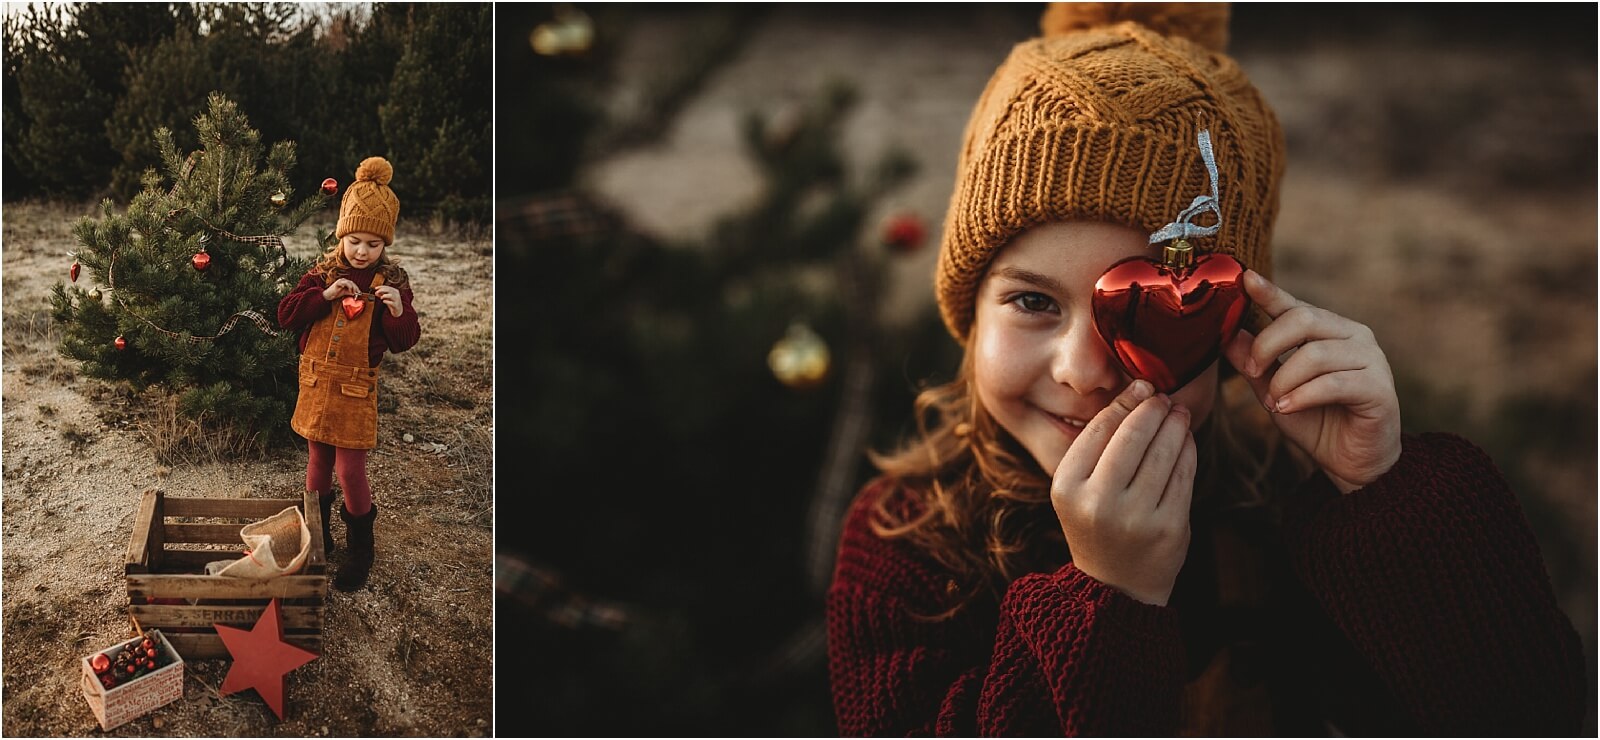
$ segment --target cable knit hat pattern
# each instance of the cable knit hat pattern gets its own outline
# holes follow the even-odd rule
[[[399,200],[389,185],[393,175],[393,168],[387,160],[381,157],[369,157],[361,162],[355,173],[355,182],[347,188],[342,199],[336,231],[336,239],[354,232],[368,232],[382,236],[386,244],[392,244],[399,213]]]
[[[951,333],[964,344],[971,330],[978,285],[996,253],[1010,240],[1032,226],[1059,221],[1099,221],[1123,224],[1150,234],[1175,218],[1197,195],[1210,193],[1206,170],[1195,142],[1199,131],[1209,128],[1220,172],[1221,228],[1215,237],[1195,242],[1201,250],[1229,254],[1264,275],[1271,275],[1270,234],[1277,213],[1285,147],[1277,117],[1225,50],[1229,9],[1226,5],[1167,3],[1057,3],[1040,20],[1044,36],[1017,45],[987,84],[967,126],[938,260],[935,288],[943,319]]]

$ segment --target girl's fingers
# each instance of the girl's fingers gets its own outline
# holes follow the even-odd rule
[[[1273,362],[1286,353],[1308,343],[1320,340],[1340,340],[1352,338],[1359,324],[1327,311],[1308,304],[1301,304],[1282,313],[1261,331],[1251,347],[1244,371],[1248,375],[1266,375],[1262,370],[1270,368]]]
[[[1146,400],[1130,413],[1113,435],[1096,465],[1092,477],[1097,479],[1111,490],[1121,490],[1127,488],[1135,476],[1153,441],[1161,429],[1171,407],[1171,401],[1161,395]]]
[[[1192,434],[1185,434],[1182,449],[1167,481],[1160,500],[1157,505],[1158,510],[1171,512],[1172,516],[1184,523],[1188,522],[1195,476],[1197,467],[1197,453],[1196,444]]]
[[[1190,414],[1184,407],[1175,405],[1162,423],[1156,435],[1149,445],[1129,486],[1130,491],[1148,493],[1145,503],[1148,509],[1156,508],[1173,473],[1189,433]]]
[[[1370,373],[1364,369],[1340,371],[1319,375],[1287,391],[1276,399],[1275,410],[1279,413],[1289,414],[1324,406],[1339,405],[1359,409],[1379,402],[1378,385]]]
[[[1149,381],[1135,380],[1089,422],[1070,446],[1057,472],[1058,479],[1065,474],[1067,479],[1080,482],[1086,480],[1093,474],[1098,460],[1102,457],[1108,443],[1129,414],[1155,392]]]
[[[1307,343],[1294,352],[1274,373],[1264,379],[1268,381],[1264,403],[1270,407],[1274,399],[1280,398],[1293,389],[1320,375],[1343,371],[1364,369],[1370,365],[1365,346],[1349,340],[1320,340]]]
[[[1303,303],[1253,270],[1247,270],[1244,281],[1247,294],[1271,318],[1275,319],[1287,311]]]
[[[1250,350],[1257,338],[1242,327],[1232,339],[1223,346],[1223,355],[1232,366],[1241,373],[1252,389],[1258,400],[1264,404],[1268,393],[1268,385],[1276,368],[1274,363],[1265,367],[1265,373],[1258,370],[1252,374],[1246,371],[1246,366],[1250,361]]]

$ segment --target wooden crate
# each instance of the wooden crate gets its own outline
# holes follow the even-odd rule
[[[180,698],[183,693],[184,660],[160,631],[150,630],[145,635],[162,645],[163,653],[177,656],[174,662],[127,683],[120,684],[109,690],[103,687],[89,662],[94,655],[104,654],[111,659],[126,646],[144,640],[136,637],[105,650],[81,657],[81,689],[102,730],[110,730]]]
[[[272,598],[280,599],[286,641],[320,654],[328,578],[316,492],[306,492],[302,500],[168,497],[158,490],[147,490],[141,497],[125,564],[129,611],[145,629],[159,628],[181,656],[192,660],[231,657],[212,624],[252,628]],[[204,575],[205,563],[244,556],[245,547],[238,532],[242,526],[268,517],[296,504],[301,506],[311,537],[311,550],[300,574],[261,579]],[[200,549],[200,545],[234,545],[233,549]]]

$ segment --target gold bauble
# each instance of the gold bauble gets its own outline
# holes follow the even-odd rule
[[[530,44],[535,52],[543,56],[580,56],[588,52],[594,41],[594,24],[588,15],[568,5],[561,5],[556,8],[554,19],[535,27],[529,37]]]
[[[831,357],[826,343],[806,323],[797,321],[791,324],[785,336],[774,345],[768,356],[768,364],[775,377],[787,386],[797,389],[811,388],[820,384],[827,378],[831,364]]]
[[[287,200],[286,193],[279,191],[273,194],[269,197],[269,201],[274,208],[281,208],[286,204]]]

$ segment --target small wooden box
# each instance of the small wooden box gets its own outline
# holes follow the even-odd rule
[[[191,660],[231,657],[212,625],[216,623],[251,629],[273,597],[280,599],[285,640],[320,654],[328,577],[316,492],[306,492],[302,500],[168,497],[158,490],[146,490],[140,502],[125,563],[130,612],[145,629],[160,628],[180,654]],[[266,518],[296,504],[301,506],[311,538],[310,552],[299,574],[260,579],[204,575],[207,562],[243,557],[245,547],[239,533],[242,526]],[[206,545],[233,545],[232,549],[202,548]]]
[[[81,689],[102,730],[110,730],[178,699],[183,695],[184,659],[160,631],[150,629],[145,635],[160,644],[165,654],[175,656],[174,662],[129,682],[105,689],[91,666],[90,659],[97,654],[104,654],[111,659],[126,646],[144,640],[139,636],[102,651],[81,657]]]

